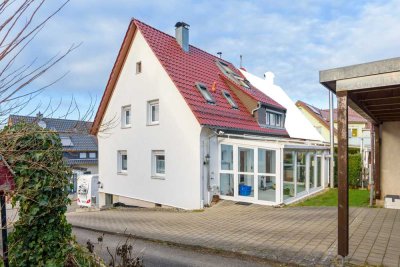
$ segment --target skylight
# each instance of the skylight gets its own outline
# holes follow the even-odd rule
[[[70,137],[69,137],[64,136],[60,137],[61,141],[63,147],[69,147],[73,146],[72,139],[71,141]]]
[[[218,60],[217,63],[217,64],[224,73],[227,76],[235,81],[240,85],[248,89],[250,88],[249,83],[250,85],[249,81],[243,78],[232,70],[227,63]]]
[[[238,109],[238,106],[234,100],[233,100],[231,95],[226,91],[222,91],[222,93],[232,107],[232,108],[237,109]]]
[[[215,101],[211,94],[208,90],[206,86],[205,85],[200,83],[196,83],[196,86],[204,98],[208,103],[213,104],[215,103]]]

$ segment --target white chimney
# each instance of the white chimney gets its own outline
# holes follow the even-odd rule
[[[176,40],[185,52],[189,52],[189,25],[184,22],[177,22],[175,25],[176,29],[175,30],[175,34]]]
[[[270,85],[273,85],[274,83],[274,78],[275,76],[273,72],[267,71],[269,72],[264,73],[264,78],[266,82]]]

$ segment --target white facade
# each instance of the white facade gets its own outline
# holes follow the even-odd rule
[[[137,31],[103,117],[102,125],[106,125],[98,135],[99,159],[100,205],[105,204],[110,195],[116,196],[114,201],[137,203],[153,203],[185,209],[198,209],[210,204],[213,195],[219,195],[225,199],[271,205],[292,202],[322,189],[328,180],[325,162],[326,149],[303,141],[297,143],[286,138],[268,138],[245,136],[233,137],[201,126],[176,87],[146,42],[141,32]],[[307,169],[301,181],[286,181],[283,161],[285,149],[300,149],[307,152]],[[316,151],[321,149],[321,184],[317,187],[310,187],[309,160],[309,151]],[[260,149],[275,154],[273,172],[266,170],[266,160],[262,172],[258,159]],[[221,169],[221,145],[232,146],[232,170]],[[226,174],[232,175],[232,196],[222,192],[226,186]],[[239,153],[253,153],[253,158],[239,159]],[[294,188],[292,197],[285,197],[286,187]],[[295,190],[301,183],[305,187],[301,194]],[[296,178],[296,170],[293,170],[292,178]],[[136,68],[140,61],[140,71]],[[244,171],[242,164],[247,165]],[[274,188],[273,195],[270,188]]]
[[[323,137],[318,132],[314,127],[296,106],[286,93],[282,88],[274,84],[273,78],[274,78],[273,73],[269,72],[265,73],[265,79],[262,79],[252,74],[241,69],[242,74],[257,88],[287,109],[286,117],[285,122],[285,127],[288,133],[291,138],[296,138],[309,140],[313,140],[324,141]]]
[[[202,207],[200,185],[200,137],[201,127],[171,80],[146,42],[140,31],[137,31],[131,47],[104,116],[103,123],[115,121],[112,128],[98,135],[99,147],[99,173],[102,186],[101,192],[186,209],[197,209]],[[165,151],[165,177],[152,177],[152,151]],[[148,101],[159,100],[159,124],[149,124],[148,117]],[[122,150],[127,151],[127,171],[123,173],[118,173],[118,152]],[[121,127],[121,108],[131,105],[130,127]],[[142,72],[136,75],[136,62],[141,62]]]

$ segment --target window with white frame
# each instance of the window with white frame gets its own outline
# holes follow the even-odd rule
[[[79,158],[81,158],[82,159],[87,158],[87,153],[85,152],[80,152],[79,154]]]
[[[268,110],[266,112],[266,125],[269,126],[280,128],[282,128],[284,127],[284,123],[283,114],[279,112]]]
[[[221,144],[220,165],[220,193],[221,195],[230,196],[234,197],[234,165],[233,167],[234,158],[233,145]]]
[[[260,200],[274,202],[276,201],[276,180],[277,176],[276,171],[276,151],[262,148],[258,148],[258,172],[257,176],[258,188],[258,199]]]
[[[130,105],[122,107],[121,114],[121,120],[122,118],[121,124],[122,128],[126,128],[131,126],[131,106]]]
[[[238,192],[239,196],[250,197],[254,196],[254,148],[238,147]]]
[[[165,177],[165,151],[161,150],[153,150],[152,153],[152,176],[155,177]]]
[[[148,124],[151,125],[155,125],[159,124],[159,100],[148,101]]]
[[[89,158],[94,159],[96,158],[96,153],[94,152],[90,152],[89,154]]]
[[[127,155],[127,151],[125,150],[119,150],[117,153],[117,157],[118,173],[126,173],[128,169],[127,162],[128,158]]]

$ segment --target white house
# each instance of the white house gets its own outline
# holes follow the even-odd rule
[[[319,140],[292,139],[285,128],[286,108],[260,91],[238,70],[230,63],[193,46],[189,45],[189,25],[182,22],[176,24],[176,36],[172,37],[135,19],[130,24],[113,68],[92,127],[92,134],[98,135],[99,155],[99,173],[101,185],[100,204],[121,203],[151,206],[157,205],[170,206],[186,209],[198,209],[210,204],[213,194],[225,199],[270,205],[289,203],[323,189],[327,182],[327,146]]]

